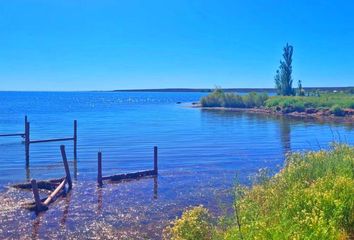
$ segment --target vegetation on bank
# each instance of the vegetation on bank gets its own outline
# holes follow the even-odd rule
[[[212,93],[206,96],[201,98],[201,105],[204,107],[216,107],[239,108],[248,108],[259,107],[264,106],[265,102],[268,98],[268,95],[264,93],[261,94],[253,92],[243,96],[232,93],[225,93],[222,89],[218,88],[216,88]]]
[[[226,93],[217,87],[212,93],[206,96],[202,97],[200,102],[202,107],[215,107],[238,108],[252,108],[256,107],[261,108],[270,108],[278,110],[283,110],[286,112],[303,112],[307,109],[323,110],[327,109],[336,116],[341,116],[345,115],[344,109],[349,108],[354,109],[354,94],[336,93],[318,93],[307,96],[275,96],[269,97],[266,93],[261,94],[253,92],[243,96],[232,93]]]
[[[354,236],[354,147],[334,144],[330,151],[322,151],[302,153],[295,153],[288,156],[285,167],[278,174],[271,178],[261,178],[262,180],[250,188],[238,186],[235,189],[234,217],[224,217],[214,220],[208,210],[200,206],[184,212],[182,216],[164,230],[164,239],[180,240],[241,239],[349,239]]]

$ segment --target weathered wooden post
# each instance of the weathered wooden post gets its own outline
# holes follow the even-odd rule
[[[102,179],[102,152],[98,152],[98,169],[97,182],[99,187],[102,187],[103,184]]]
[[[74,120],[74,138],[73,136],[74,140],[74,160],[77,160],[77,120]]]
[[[61,152],[61,153],[63,161],[66,174],[66,179],[69,186],[69,192],[72,188],[72,183],[69,167],[66,154],[65,150],[65,146],[63,145],[60,146]]]
[[[154,172],[157,176],[158,172],[158,147],[156,146],[154,146]]]
[[[153,196],[155,196],[152,198],[157,199],[158,195],[158,185],[157,176],[152,177],[154,178],[154,192]]]
[[[36,209],[38,212],[41,211],[46,210],[47,208],[47,206],[43,205],[40,198],[39,194],[38,187],[37,183],[35,179],[33,179],[32,178],[31,183],[32,188],[35,201]]]
[[[25,127],[25,153],[26,163],[26,167],[29,167],[29,157],[30,153],[29,155],[30,147],[30,122],[26,121],[28,120],[26,118]]]

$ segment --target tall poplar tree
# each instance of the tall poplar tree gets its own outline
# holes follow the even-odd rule
[[[293,46],[292,46],[287,43],[283,50],[283,60],[280,61],[280,65],[279,68],[276,73],[275,78],[275,83],[278,95],[288,96],[295,95],[295,92],[292,86],[293,81],[292,76],[292,64]]]

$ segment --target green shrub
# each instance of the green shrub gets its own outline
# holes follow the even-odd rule
[[[200,102],[203,107],[221,107],[224,105],[224,101],[225,93],[220,88],[216,88],[212,93],[206,96],[202,97]]]
[[[303,102],[297,102],[293,104],[293,109],[298,112],[302,112],[305,111],[305,106]]]
[[[265,102],[268,98],[268,95],[264,93],[262,94],[258,94],[253,92],[241,97],[242,96],[232,93],[224,93],[221,89],[217,88],[210,94],[201,98],[200,102],[203,107],[216,107],[239,108],[243,108],[247,107],[248,108],[259,107],[264,106]]]
[[[345,115],[344,111],[340,106],[336,105],[331,108],[331,112],[336,116],[343,116]]]
[[[327,151],[323,150],[315,152],[297,153],[288,156],[285,167],[279,173],[268,180],[259,181],[250,188],[238,187],[234,190],[237,197],[235,201],[235,216],[226,220],[222,217],[223,222],[227,222],[227,226],[213,225],[208,211],[200,207],[195,210],[188,211],[179,219],[175,221],[173,226],[167,228],[169,239],[179,240],[186,239],[222,239],[226,240],[247,239],[351,239],[354,227],[354,147],[343,145],[334,144],[331,149]],[[266,172],[262,172],[262,176],[267,177]]]
[[[230,93],[226,93],[224,96],[223,103],[224,103],[223,105],[224,107],[233,108],[244,108],[245,106],[245,105],[241,96]]]
[[[248,94],[243,96],[243,100],[245,107],[251,108],[256,107],[260,107],[264,106],[265,102],[268,98],[268,95],[264,93],[262,94],[258,94],[254,92],[252,92]]]
[[[181,218],[174,220],[171,225],[164,229],[163,235],[163,239],[170,240],[207,240],[212,239],[214,228],[212,224],[211,216],[208,210],[202,206],[198,206],[184,212]]]

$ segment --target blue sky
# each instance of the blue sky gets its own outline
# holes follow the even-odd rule
[[[11,0],[0,3],[0,90],[97,90],[184,87],[192,88],[221,86],[226,87],[273,87],[273,77],[280,60],[283,46],[288,42],[294,46],[294,80],[302,79],[304,86],[354,86],[354,1],[298,0],[294,1],[266,0],[240,1],[212,0],[110,1],[74,1],[70,0],[54,1]]]

